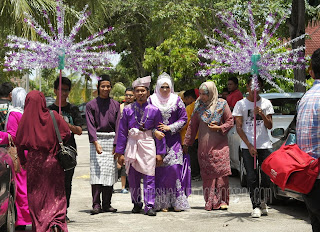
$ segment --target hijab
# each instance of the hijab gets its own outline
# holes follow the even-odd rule
[[[174,93],[174,88],[173,83],[170,76],[166,73],[164,72],[158,77],[156,86],[155,91],[155,93],[150,96],[152,104],[154,105],[162,111],[164,110],[165,111],[170,108],[174,106],[174,104],[176,104],[178,99],[178,95]],[[166,84],[164,83],[168,84],[168,85],[170,89],[170,93],[167,97],[163,97],[161,94],[160,90],[162,85]]]
[[[27,94],[24,88],[20,87],[17,87],[13,89],[12,94],[12,105],[14,110],[22,113],[24,112],[25,102],[26,96]]]
[[[55,153],[58,148],[58,140],[56,134],[51,116],[49,110],[46,106],[46,101],[44,96],[42,92],[35,90],[27,94],[25,102],[24,113],[19,124],[17,134],[16,141],[17,149],[26,150],[34,149],[35,150],[42,150],[51,153]],[[67,140],[70,136],[70,130],[67,123],[63,119],[56,111],[53,111],[56,119],[61,136],[62,140]]]
[[[17,87],[13,89],[12,94],[12,107],[10,108],[6,118],[5,127],[5,131],[7,131],[7,125],[9,116],[11,112],[18,112],[22,114],[24,113],[25,99],[27,94],[24,88],[20,87]]]
[[[200,85],[199,90],[203,90],[208,97],[209,97],[207,102],[202,102],[199,97],[196,101],[194,112],[198,112],[200,116],[200,117],[205,123],[209,123],[213,121],[216,117],[218,112],[215,112],[218,100],[218,92],[216,86],[213,82],[205,82]]]

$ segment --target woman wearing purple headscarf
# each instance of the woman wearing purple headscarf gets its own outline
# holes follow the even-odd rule
[[[188,202],[183,182],[184,158],[181,142],[180,131],[187,121],[187,116],[184,104],[180,97],[174,93],[173,83],[170,76],[164,72],[158,78],[155,93],[148,99],[152,104],[160,109],[164,121],[158,127],[158,131],[155,132],[157,138],[165,137],[166,140],[167,152],[163,157],[163,164],[159,167],[156,168],[156,196],[155,209],[164,211],[165,213],[170,208],[174,208],[175,211],[181,211],[190,208]]]

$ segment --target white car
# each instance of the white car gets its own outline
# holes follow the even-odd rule
[[[273,144],[278,141],[279,141],[279,137],[275,138],[276,137],[271,136],[273,129],[278,128],[282,128],[286,130],[292,121],[296,112],[296,103],[300,100],[304,93],[298,92],[293,93],[270,93],[260,94],[260,96],[270,100],[273,106],[275,113],[272,117],[273,119],[273,126],[272,130],[269,130],[269,136]],[[240,138],[236,130],[235,126],[228,132],[228,139],[230,154],[231,168],[238,171],[240,176],[240,183],[242,187],[246,187],[246,172],[244,167],[243,160],[241,153],[240,142]]]

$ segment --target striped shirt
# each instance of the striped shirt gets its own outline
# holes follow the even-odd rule
[[[301,100],[299,104],[298,111],[296,129],[297,140],[297,144],[300,148],[302,150],[310,155],[315,158],[320,158],[320,80],[315,80],[312,88],[308,91],[306,93]]]

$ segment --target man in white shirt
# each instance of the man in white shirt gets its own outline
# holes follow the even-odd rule
[[[264,172],[258,173],[258,171],[254,169],[254,157],[256,154],[259,165],[260,166],[266,157],[271,153],[270,150],[273,147],[268,134],[268,129],[272,129],[272,114],[274,114],[273,106],[270,101],[257,95],[257,99],[256,108],[254,108],[254,92],[251,88],[252,78],[250,78],[247,83],[247,90],[249,94],[247,97],[237,102],[232,113],[236,121],[236,129],[242,141],[241,142],[242,154],[247,175],[247,183],[253,208],[252,217],[259,218],[262,214],[267,215],[268,213],[265,202],[268,192],[270,184],[270,179]],[[256,114],[256,150],[254,147],[254,114]],[[258,80],[260,90],[263,85],[263,80],[259,77]],[[259,175],[261,177],[261,183],[259,186]]]

